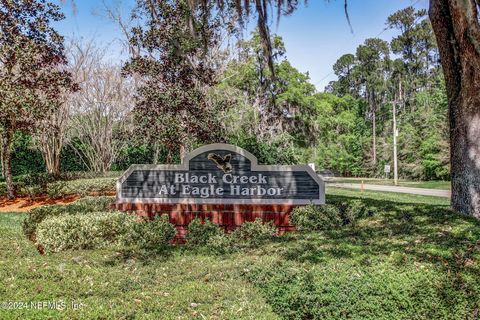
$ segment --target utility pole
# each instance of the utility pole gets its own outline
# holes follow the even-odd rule
[[[398,169],[397,150],[397,139],[398,133],[397,129],[396,116],[396,106],[397,102],[400,102],[402,95],[402,90],[401,79],[400,77],[399,86],[399,93],[398,95],[399,99],[393,102],[393,143],[394,171],[394,185],[398,185]]]

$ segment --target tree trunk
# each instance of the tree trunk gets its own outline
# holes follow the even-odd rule
[[[43,158],[46,165],[47,172],[56,175],[60,175],[60,159],[61,149],[63,142],[56,137],[48,137],[46,142],[41,142],[41,148]]]
[[[167,147],[166,163],[167,164],[172,164],[172,153],[171,149]]]
[[[59,154],[56,154],[54,162],[51,173],[58,176],[60,173],[60,152],[57,153]]]
[[[6,180],[7,191],[7,195],[9,199],[13,199],[15,196],[13,182],[12,178],[11,161],[11,147],[13,140],[13,130],[9,129],[5,129],[2,144],[2,165],[3,165],[2,169],[4,176]]]
[[[5,178],[5,166],[3,160],[4,160],[3,153],[3,139],[2,139],[0,147],[0,159],[1,173],[1,177],[4,178]]]
[[[48,168],[48,172],[55,175],[59,175],[60,173],[60,160],[61,150],[63,142],[60,139],[62,138],[56,137],[56,140],[51,142],[54,144],[52,152],[52,156],[50,165]]]
[[[185,156],[187,152],[186,151],[186,146],[183,144],[181,144],[180,147],[180,158],[182,162],[183,160],[183,159]]]
[[[480,28],[476,0],[430,0],[430,7],[429,14],[437,40],[446,83],[449,106],[450,140],[451,146],[451,173],[452,195],[451,203],[454,210],[480,218]]]
[[[160,147],[159,147],[158,143],[154,143],[154,149],[153,160],[153,164],[158,164],[159,160]]]

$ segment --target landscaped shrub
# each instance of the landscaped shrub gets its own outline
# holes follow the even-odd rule
[[[52,198],[59,198],[68,195],[74,195],[85,196],[91,194],[106,194],[115,191],[116,182],[121,173],[117,172],[96,173],[92,172],[67,172],[56,175],[45,173],[39,173],[27,174],[14,177],[13,182],[17,196],[28,196],[32,198],[37,196],[46,195]],[[0,196],[4,197],[7,195],[5,182],[0,182]]]
[[[109,178],[114,178],[116,179],[120,177],[123,173],[123,171],[108,171],[101,173],[103,172],[85,171],[73,171],[71,172],[61,172],[59,176],[59,180],[68,181],[82,179],[86,179]]]
[[[38,224],[36,235],[36,242],[37,246],[47,253],[56,252],[67,250],[90,249],[96,249],[108,247],[142,249],[163,249],[175,235],[175,227],[168,220],[168,216],[156,217],[153,221],[145,220],[139,221],[135,215],[122,212],[91,212],[80,215],[66,215],[50,217]]]
[[[55,199],[65,196],[64,190],[67,183],[66,181],[57,181],[54,183],[52,183],[48,185],[47,190],[47,194],[50,198]]]
[[[16,194],[29,197],[31,200],[37,196],[45,192],[45,190],[42,186],[36,185],[27,185],[16,183],[15,185],[14,183],[15,192]]]
[[[346,218],[346,210],[349,207],[354,208],[355,206],[358,214],[357,218],[371,217],[377,213],[379,206],[383,206],[384,203],[380,201],[367,198],[355,199],[355,198],[340,196],[333,195],[329,197],[328,203],[336,206],[341,210],[342,217]]]
[[[219,233],[221,234],[217,234],[210,237],[206,244],[206,248],[207,248],[212,252],[218,254],[225,254],[230,253],[236,250],[237,249],[235,245],[233,237],[229,234],[225,233]]]
[[[295,208],[290,216],[290,221],[296,226],[298,231],[316,231],[333,229],[343,225],[348,225],[355,226],[359,218],[373,214],[373,208],[367,208],[361,200],[354,199],[356,200],[352,200],[317,206],[313,205]]]
[[[34,173],[22,175],[18,176],[14,178],[14,184],[15,190],[18,195],[25,195],[31,198],[42,194],[46,194],[48,189],[48,184],[54,182],[57,178],[52,174],[44,172],[45,173]]]
[[[136,224],[136,220],[135,216],[121,212],[99,212],[95,213],[89,213],[82,215],[67,215],[47,218],[37,226],[36,241],[37,245],[42,247],[45,252],[57,252],[72,249],[92,249],[103,248],[112,245],[119,245],[125,234],[130,232]]]
[[[211,237],[224,233],[222,229],[206,218],[203,224],[200,219],[196,218],[196,219],[192,220],[188,226],[188,232],[186,236],[187,243],[190,245],[204,245],[208,242]]]
[[[123,234],[121,244],[126,247],[131,247],[143,249],[163,249],[176,234],[175,226],[169,222],[168,215],[157,216],[157,215],[154,220],[142,220],[132,225],[128,231]]]
[[[257,248],[261,245],[274,238],[276,234],[276,228],[271,222],[263,223],[261,219],[257,219],[252,222],[245,222],[231,233],[217,232],[212,232],[205,244],[206,247],[214,253],[221,254],[231,253],[243,249],[250,249]]]
[[[358,219],[361,218],[365,216],[366,207],[364,203],[360,200],[350,200],[350,201],[343,203],[340,209],[341,211],[344,224],[349,224],[353,226],[355,226],[357,222]]]
[[[255,248],[266,242],[274,237],[276,233],[276,228],[271,222],[263,223],[261,219],[257,218],[254,222],[246,222],[233,231],[230,235],[233,239],[234,245],[240,248],[244,247],[249,248]]]
[[[84,179],[71,180],[66,182],[64,181],[59,181],[49,184],[48,188],[58,188],[57,184],[61,184],[61,188],[58,192],[58,195],[69,195],[76,194],[74,195],[84,196],[95,193],[96,194],[104,194],[115,191],[115,187],[117,179],[108,177],[106,178]]]
[[[35,241],[35,235],[38,224],[48,217],[63,215],[84,214],[90,212],[108,211],[108,205],[114,201],[113,197],[100,196],[102,197],[87,197],[77,200],[77,201],[67,205],[51,205],[35,208],[30,211],[23,223],[23,229],[24,233],[30,240]]]
[[[14,178],[13,184],[15,192],[17,196],[29,196],[29,194],[31,194],[33,190],[25,190],[25,184],[15,181],[15,179]],[[8,196],[6,184],[3,180],[1,183],[0,181],[0,197],[2,197],[4,198]]]
[[[40,172],[42,173],[33,173],[16,176],[14,179],[15,182],[26,185],[33,185],[38,186],[44,189],[46,189],[48,183],[50,183],[55,181],[59,178],[55,175],[50,173],[44,172]]]
[[[298,207],[293,210],[290,216],[290,220],[292,224],[296,226],[297,230],[302,231],[315,231],[328,230],[334,228],[338,228],[342,223],[342,219],[340,210],[334,205],[327,204],[319,206],[311,205],[303,207]]]

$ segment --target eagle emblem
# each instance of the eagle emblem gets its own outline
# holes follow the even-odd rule
[[[228,154],[223,157],[217,154],[213,153],[209,153],[207,157],[207,158],[215,163],[217,167],[225,173],[229,173],[232,172],[232,166],[230,163],[231,158],[231,154]]]

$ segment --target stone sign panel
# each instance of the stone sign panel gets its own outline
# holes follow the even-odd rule
[[[212,144],[197,149],[186,155],[180,165],[132,165],[117,182],[117,203],[159,203],[232,204],[279,204],[292,205],[325,204],[325,188],[324,181],[307,165],[259,165],[255,156],[243,149],[232,145],[224,144]]]

